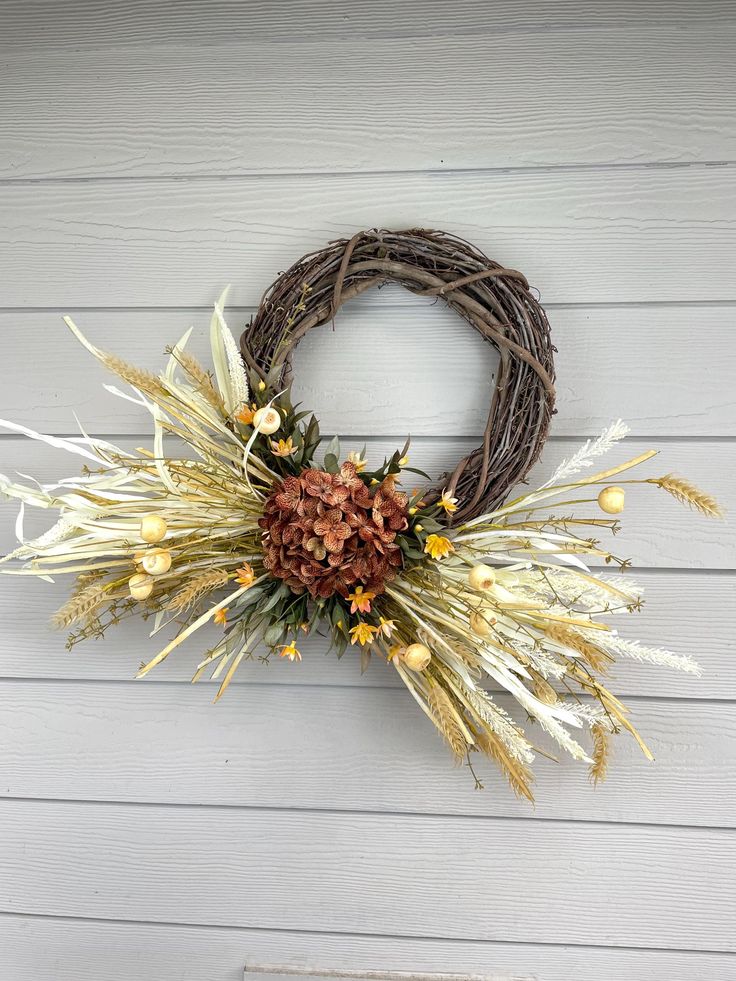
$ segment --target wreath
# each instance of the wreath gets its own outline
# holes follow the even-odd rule
[[[533,743],[519,721],[503,709],[489,689],[506,691],[561,749],[588,764],[594,782],[606,775],[610,735],[626,729],[652,758],[621,702],[603,684],[608,667],[619,656],[699,673],[692,658],[624,639],[607,622],[617,613],[641,608],[640,591],[626,575],[598,575],[587,563],[629,566],[586,532],[616,531],[628,485],[655,485],[709,518],[722,514],[716,500],[675,475],[620,477],[654,457],[655,450],[593,475],[584,473],[628,431],[620,420],[566,459],[543,486],[507,500],[541,453],[554,409],[553,349],[546,315],[520,272],[495,263],[469,243],[440,231],[360,232],[303,257],[270,286],[238,345],[225,320],[225,295],[215,304],[210,329],[213,369],[209,370],[186,350],[191,329],[170,350],[164,371],[153,375],[95,347],[68,317],[64,321],[89,352],[130,386],[130,392],[107,386],[113,395],[130,400],[151,413],[153,447],[131,452],[83,432],[78,438],[53,438],[5,421],[1,425],[86,459],[81,474],[50,485],[18,483],[0,474],[0,491],[21,501],[17,548],[1,560],[6,573],[52,579],[56,573],[76,577],[72,594],[55,615],[55,625],[69,630],[68,648],[136,614],[153,620],[152,634],[173,629],[173,637],[137,674],[142,678],[196,632],[210,638],[192,680],[208,675],[221,681],[214,701],[223,695],[243,659],[280,657],[299,662],[301,638],[316,633],[328,639],[338,655],[359,651],[363,670],[374,656],[399,676],[416,702],[482,787],[475,762],[479,752],[496,762],[517,794],[532,799]],[[386,281],[443,300],[499,351],[499,366],[482,444],[437,482],[410,466],[409,443],[378,465],[357,452],[342,454],[337,438],[324,445],[316,418],[291,402],[292,354],[308,330],[332,320],[344,302]],[[41,537],[25,540],[22,513],[25,505],[51,510],[58,519]]]

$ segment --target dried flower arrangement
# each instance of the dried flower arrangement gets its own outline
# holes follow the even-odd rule
[[[698,673],[693,659],[625,640],[606,622],[611,615],[640,608],[640,591],[628,578],[595,574],[585,560],[627,566],[583,530],[616,528],[627,485],[654,485],[709,517],[720,516],[718,503],[683,479],[672,476],[620,478],[649,460],[654,450],[594,475],[580,476],[628,431],[619,421],[564,462],[544,486],[505,502],[508,489],[526,474],[542,448],[553,407],[553,365],[547,320],[520,273],[499,266],[459,239],[433,231],[363,232],[300,260],[270,288],[238,347],[224,319],[224,294],[214,308],[210,331],[214,376],[185,349],[190,331],[171,350],[160,376],[136,368],[92,345],[68,317],[65,322],[89,352],[130,386],[132,395],[108,385],[109,392],[143,407],[153,417],[153,447],[132,453],[95,437],[53,438],[4,421],[1,425],[86,459],[82,474],[46,486],[20,484],[0,475],[0,491],[21,501],[17,549],[2,560],[9,575],[75,576],[74,592],[55,617],[58,626],[71,629],[70,646],[138,613],[154,619],[153,634],[174,625],[174,638],[138,672],[142,678],[193,634],[206,628],[213,637],[193,676],[219,678],[218,700],[243,660],[272,654],[298,662],[300,637],[318,632],[328,637],[338,654],[359,650],[363,668],[374,654],[392,667],[458,759],[467,763],[479,787],[472,755],[479,750],[499,765],[515,793],[532,800],[533,742],[487,690],[488,683],[512,695],[529,718],[575,759],[588,762],[593,780],[602,779],[609,763],[609,735],[626,729],[651,756],[620,702],[600,680],[619,656]],[[411,492],[400,489],[408,472],[408,444],[376,468],[354,451],[343,458],[337,439],[322,445],[317,420],[290,402],[290,355],[308,329],[331,318],[344,300],[388,279],[444,299],[500,350],[501,364],[483,444],[437,486]],[[22,512],[25,504],[59,513],[57,523],[38,538],[24,542]],[[608,516],[570,515],[569,508],[595,504]],[[164,449],[164,440],[177,440],[177,454]],[[588,749],[578,734],[589,729]],[[547,513],[551,501],[564,512]]]

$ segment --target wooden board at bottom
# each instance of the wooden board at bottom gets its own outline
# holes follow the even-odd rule
[[[14,981],[241,981],[246,961],[275,961],[296,965],[318,961],[339,968],[348,968],[497,973],[507,977],[530,976],[540,981],[683,981],[699,977],[712,981],[733,981],[736,959],[732,954],[676,950],[672,951],[550,944],[487,942],[407,938],[399,934],[388,937],[347,934],[296,932],[29,916],[0,914],[0,934],[5,972]]]
[[[520,822],[507,819],[335,813],[327,810],[297,811],[4,800],[0,805],[0,910],[19,913],[304,931],[375,934],[514,942],[730,951],[736,947],[734,934],[736,838],[730,831],[554,821]],[[288,805],[289,788],[284,785],[284,804]]]

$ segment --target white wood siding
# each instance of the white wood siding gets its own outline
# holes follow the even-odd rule
[[[658,468],[688,474],[736,511],[736,278],[733,273],[736,238],[736,8],[724,0],[588,2],[285,0],[281,3],[5,0],[0,6],[0,416],[58,434],[74,431],[74,410],[88,428],[136,446],[149,432],[142,414],[102,392],[103,375],[61,325],[67,311],[99,345],[152,368],[188,325],[204,352],[209,303],[232,282],[231,325],[243,325],[273,277],[304,252],[360,227],[430,225],[457,232],[528,276],[548,310],[557,347],[559,411],[536,477],[543,477],[581,441],[621,414],[632,425],[631,454],[653,445],[662,450]],[[734,976],[736,736],[736,531],[689,515],[653,491],[632,498],[617,545],[646,589],[645,611],[620,625],[635,636],[699,657],[703,679],[626,662],[612,676],[658,759],[649,765],[622,736],[608,783],[594,791],[579,766],[540,761],[536,809],[518,803],[488,767],[485,792],[478,794],[380,663],[361,677],[354,657],[338,662],[310,641],[303,664],[246,664],[221,704],[211,706],[212,684],[188,685],[197,652],[191,644],[142,683],[130,679],[153,648],[142,623],[69,653],[46,623],[65,587],[14,580],[0,582],[0,973],[11,981],[236,981],[247,961],[335,967],[489,973],[545,981],[726,981]],[[320,414],[323,428],[380,457],[411,434],[413,463],[434,473],[450,468],[481,430],[496,360],[475,334],[439,306],[390,288],[357,301],[329,328],[312,332],[297,351],[297,396]],[[3,434],[0,470],[50,478],[70,466],[63,454]],[[1,505],[0,549],[11,545],[13,509]]]

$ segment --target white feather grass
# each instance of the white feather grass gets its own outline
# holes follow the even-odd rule
[[[545,487],[566,482],[570,477],[584,469],[593,466],[597,458],[605,454],[614,446],[628,435],[630,428],[619,419],[593,440],[589,439],[569,458],[562,461],[551,477],[543,486]]]

